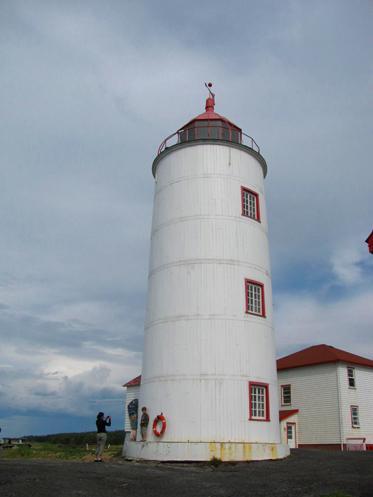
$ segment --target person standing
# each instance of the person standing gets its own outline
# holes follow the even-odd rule
[[[149,422],[149,416],[147,412],[147,408],[145,407],[146,406],[142,407],[142,414],[140,422],[141,436],[141,441],[144,442],[146,441],[147,437],[147,430]]]
[[[99,412],[97,416],[96,422],[97,432],[97,442],[96,451],[95,456],[96,454],[95,462],[102,462],[102,455],[106,444],[107,438],[106,426],[111,426],[111,416],[107,416],[106,419],[103,412]]]

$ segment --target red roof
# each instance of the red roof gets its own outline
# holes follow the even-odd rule
[[[329,363],[342,362],[364,366],[373,367],[373,360],[359,356],[325,344],[318,345],[315,345],[281,358],[277,360],[277,370],[284,370],[299,367]]]
[[[213,120],[220,120],[227,123],[232,126],[239,130],[242,130],[238,126],[225,117],[215,112],[208,111],[199,115],[192,119],[181,128],[179,129],[183,129],[193,122],[197,121],[206,120],[210,121]]]
[[[297,409],[293,409],[291,410],[280,410],[279,413],[279,420],[281,421],[290,417],[299,412],[299,410]]]
[[[186,123],[179,131],[185,128],[192,123],[196,121],[207,120],[207,121],[216,120],[220,120],[225,122],[232,126],[241,131],[241,129],[236,125],[225,117],[219,114],[214,111],[215,102],[215,98],[210,96],[210,97],[206,99],[205,112],[195,117]]]
[[[141,375],[139,375],[123,385],[123,387],[128,387],[137,386],[141,384]]]
[[[373,253],[373,229],[371,233],[366,240],[367,245],[368,243],[369,252],[372,253]]]

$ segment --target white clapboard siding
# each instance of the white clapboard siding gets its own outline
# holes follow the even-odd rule
[[[288,406],[282,406],[281,409],[299,409],[298,420],[298,444],[333,444],[340,443],[341,437],[339,422],[337,381],[337,368],[336,364],[321,364],[278,371],[279,393],[281,400],[281,385],[291,384],[291,391],[292,403]]]
[[[130,423],[129,420],[127,407],[130,402],[134,399],[139,398],[140,386],[136,385],[137,386],[127,387],[126,395],[125,408],[124,418],[125,420],[125,431],[127,432],[131,431]]]
[[[340,389],[341,407],[342,430],[344,441],[349,438],[366,438],[366,443],[373,444],[373,368],[366,367],[352,364],[346,364],[340,363],[338,366],[338,372]],[[352,428],[351,417],[351,406],[359,406],[359,414],[360,428]],[[355,388],[349,387],[347,375],[347,366],[355,367]]]
[[[280,426],[281,442],[284,444],[288,444],[287,433],[287,423],[291,423],[295,424],[295,438],[296,446],[297,446],[299,442],[298,438],[299,438],[298,432],[299,426],[298,418],[298,414],[294,414],[285,419],[280,422]]]
[[[248,149],[227,146],[223,143],[201,143],[176,148],[168,152],[157,162],[148,289],[148,301],[144,339],[144,348],[140,402],[147,406],[151,418],[162,412],[167,416],[167,429],[161,441],[184,444],[186,449],[192,444],[221,442],[280,444],[274,337],[272,322],[272,296],[262,160]],[[268,384],[270,412],[266,423],[249,421],[249,381]],[[264,285],[265,317],[246,313],[245,278]],[[241,186],[255,191],[259,195],[261,222],[242,216]],[[150,432],[148,441],[158,444],[160,440]]]

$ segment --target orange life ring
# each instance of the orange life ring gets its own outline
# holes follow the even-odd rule
[[[155,436],[159,437],[163,435],[166,429],[167,423],[166,424],[166,419],[163,415],[162,412],[161,414],[156,416],[153,422],[153,424],[152,429]],[[160,430],[158,430],[158,424],[160,421],[162,425]]]

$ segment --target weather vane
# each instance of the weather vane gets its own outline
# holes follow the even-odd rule
[[[209,93],[212,98],[216,97],[215,96],[215,95],[211,90],[212,84],[211,82],[207,83],[206,82],[204,83],[206,87],[207,88]]]

